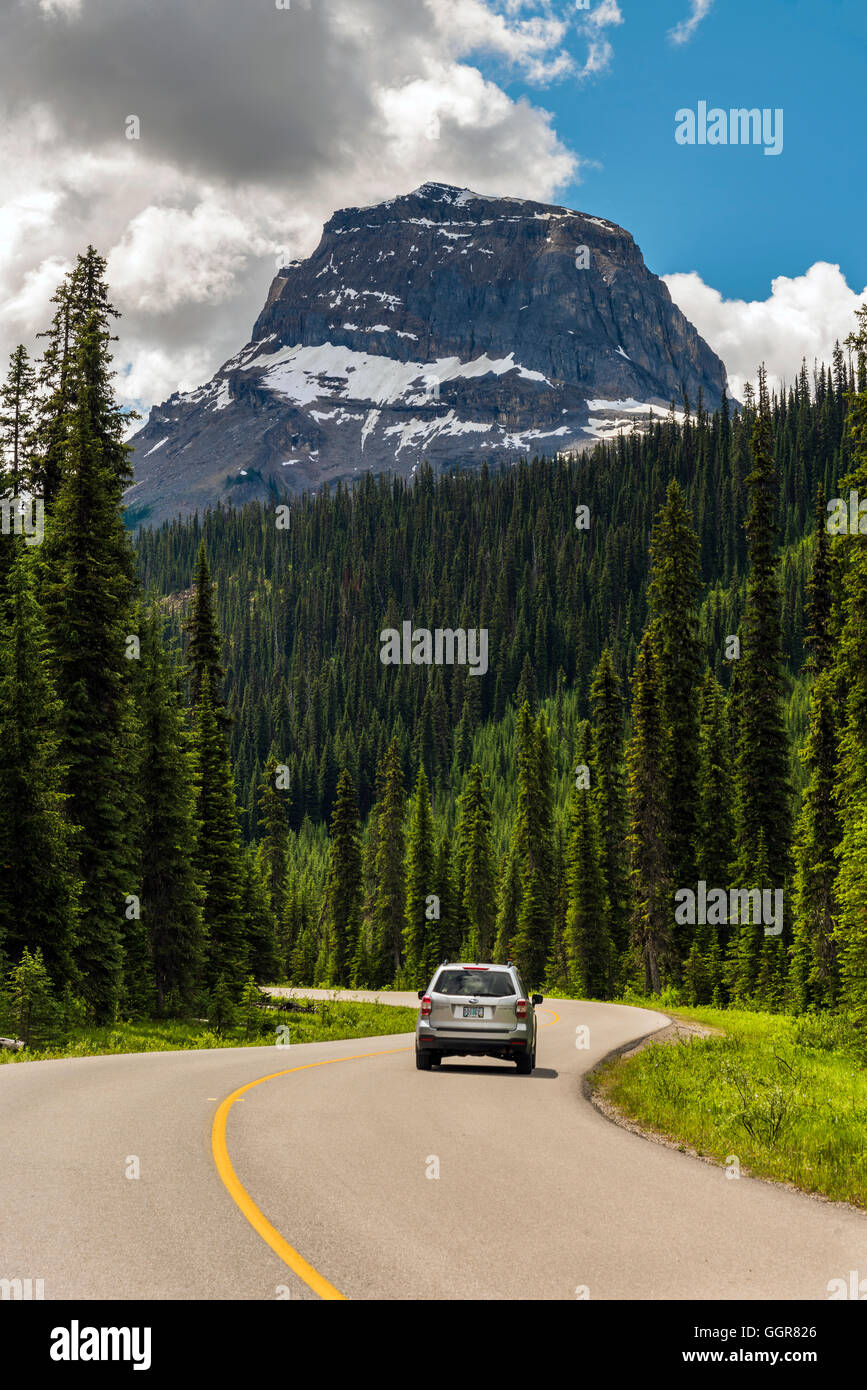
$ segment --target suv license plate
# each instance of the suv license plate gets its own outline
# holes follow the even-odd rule
[[[484,1008],[480,1006],[479,1007],[469,1006],[463,1006],[463,1018],[484,1018]]]

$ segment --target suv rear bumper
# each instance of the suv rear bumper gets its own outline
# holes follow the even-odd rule
[[[490,1038],[480,1039],[418,1035],[417,1044],[422,1051],[456,1056],[467,1055],[488,1056],[507,1060],[527,1049],[528,1041],[526,1037],[511,1040]]]

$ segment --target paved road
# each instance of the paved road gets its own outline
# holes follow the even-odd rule
[[[727,1180],[724,1171],[621,1130],[602,1117],[581,1095],[581,1073],[611,1049],[666,1024],[664,1015],[612,1005],[557,1001],[540,1009],[539,1068],[525,1079],[509,1063],[453,1061],[430,1073],[415,1071],[411,1035],[292,1047],[142,1054],[0,1067],[0,1278],[45,1279],[45,1298],[312,1298],[337,1294],[354,1299],[574,1298],[583,1285],[594,1299],[826,1298],[828,1280],[867,1272],[867,1217],[749,1178]],[[574,1047],[578,1024],[590,1025],[590,1051]],[[133,1156],[140,1162],[140,1178],[124,1176]],[[390,995],[392,1001],[417,1003],[413,995]]]

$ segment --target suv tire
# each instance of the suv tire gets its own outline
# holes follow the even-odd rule
[[[432,1065],[432,1057],[431,1053],[422,1051],[416,1048],[415,1056],[416,1062],[416,1068],[420,1070],[430,1070]]]
[[[536,1061],[535,1046],[533,1052],[519,1057],[516,1060],[518,1074],[525,1075],[530,1075],[535,1067]]]

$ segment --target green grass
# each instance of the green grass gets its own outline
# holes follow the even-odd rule
[[[867,1071],[858,1059],[844,1020],[821,1016],[793,1017],[766,1013],[704,1008],[666,1008],[668,1015],[720,1028],[724,1035],[649,1046],[632,1057],[613,1061],[596,1076],[597,1090],[641,1126],[667,1136],[724,1164],[735,1155],[743,1170],[837,1200],[867,1207]]]
[[[206,1023],[189,1020],[150,1019],[124,1022],[105,1027],[87,1026],[73,1029],[65,1045],[17,1053],[0,1049],[0,1065],[55,1058],[86,1057],[110,1054],[275,1045],[278,1025],[288,1026],[290,1045],[414,1032],[417,1016],[416,1009],[382,1004],[324,999],[315,1001],[316,1012],[312,1014],[264,1010],[256,1020],[260,1030],[253,1036],[247,1036],[242,1025],[218,1033]]]

